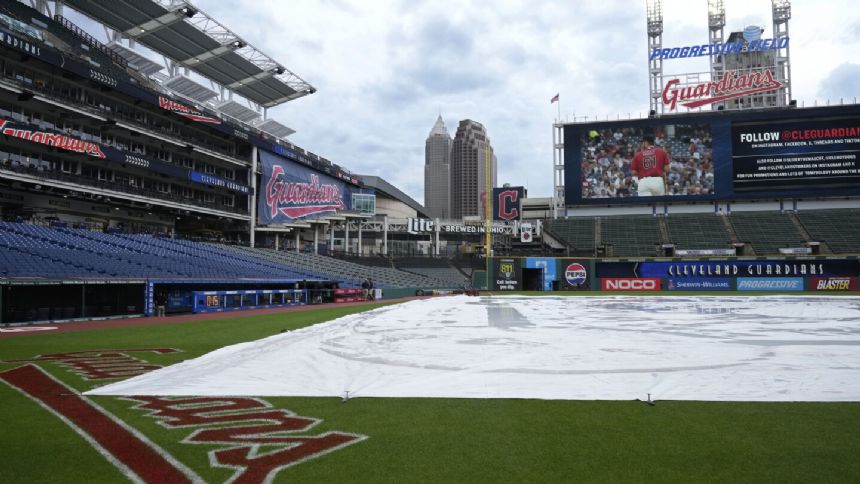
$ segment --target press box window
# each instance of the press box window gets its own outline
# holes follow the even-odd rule
[[[375,215],[375,194],[368,194],[352,193],[352,210],[365,215]]]

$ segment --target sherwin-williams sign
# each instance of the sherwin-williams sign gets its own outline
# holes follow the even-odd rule
[[[344,183],[340,181],[268,152],[260,151],[260,158],[262,170],[261,189],[258,202],[259,224],[264,225],[287,223],[298,220],[316,219],[348,208],[348,193]]]
[[[728,291],[733,289],[731,278],[692,278],[688,279],[668,279],[666,288],[671,291]]]

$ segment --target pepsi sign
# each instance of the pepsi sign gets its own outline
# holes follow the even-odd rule
[[[585,283],[587,279],[587,269],[582,263],[575,262],[568,265],[565,270],[565,281],[571,286],[579,286]]]

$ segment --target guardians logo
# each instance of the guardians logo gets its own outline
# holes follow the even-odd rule
[[[339,187],[334,184],[320,184],[318,175],[310,174],[310,183],[302,182],[290,182],[286,180],[284,167],[277,165],[273,165],[271,174],[265,187],[265,201],[270,216],[273,220],[279,213],[291,219],[295,219],[326,212],[334,212],[345,208]]]
[[[195,109],[165,97],[159,96],[159,108],[175,113],[190,120],[215,124],[221,124],[221,120],[215,117],[207,115]]]
[[[21,139],[68,151],[84,154],[102,159],[107,158],[98,144],[84,141],[79,139],[60,134],[28,129],[23,125],[18,124],[6,119],[0,119],[0,131],[4,135]]]
[[[679,102],[683,106],[691,109],[748,95],[779,89],[784,84],[774,79],[771,69],[765,69],[742,74],[738,71],[726,71],[720,80],[701,83],[685,87],[678,87],[681,83],[680,79],[672,79],[667,82],[662,93],[662,101],[671,111],[675,110]]]

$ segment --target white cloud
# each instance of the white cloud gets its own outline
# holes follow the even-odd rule
[[[319,89],[317,93],[272,110],[271,116],[298,130],[292,141],[358,173],[380,175],[423,203],[423,143],[439,112],[452,132],[460,119],[471,118],[485,124],[499,159],[499,182],[528,183],[531,196],[550,196],[552,189],[552,124],[557,108],[548,99],[560,91],[562,116],[636,117],[648,111],[647,49],[645,7],[641,0],[589,2],[541,1],[490,1],[436,2],[332,0],[243,0],[197,0],[198,6]],[[849,1],[794,0],[791,19],[793,97],[810,105],[816,97],[829,95],[825,77],[854,56],[860,30],[860,14]],[[707,42],[707,3],[664,0],[664,46]],[[754,23],[770,28],[770,0],[726,0],[727,32]],[[667,72],[707,71],[707,59],[666,63]]]

